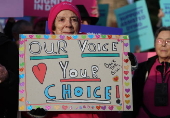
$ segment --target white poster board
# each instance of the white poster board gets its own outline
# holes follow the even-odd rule
[[[28,111],[40,107],[48,110],[49,111],[132,111],[132,94],[131,73],[131,69],[130,60],[128,59],[129,45],[129,40],[127,35],[57,35],[30,35],[20,34],[20,45],[19,52],[20,66],[19,101],[19,111]]]

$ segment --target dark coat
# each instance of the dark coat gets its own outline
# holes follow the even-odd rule
[[[136,72],[134,74],[132,80],[133,98],[133,111],[129,111],[123,112],[122,117],[123,118],[136,118],[139,112],[139,110],[143,103],[143,92],[146,76],[147,71],[148,73],[149,75],[149,73],[151,69],[151,68],[158,57],[159,56],[155,56],[150,58],[149,57],[148,61],[143,62],[138,65],[138,69],[134,71]]]
[[[8,39],[9,38],[2,33],[0,33],[0,64],[6,67],[9,76],[8,77],[4,82],[0,83],[0,116],[1,118],[5,111],[7,115],[5,116],[9,116],[6,118],[16,118],[18,107],[18,92],[19,74],[18,68],[19,66],[19,54],[17,46],[15,43]]]

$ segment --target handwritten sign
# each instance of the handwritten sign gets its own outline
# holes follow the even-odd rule
[[[28,111],[35,108],[40,107],[48,110],[49,111],[132,111],[133,109],[132,103],[131,70],[130,60],[128,58],[127,52],[129,52],[129,39],[127,35],[32,35],[20,34],[19,62],[20,60],[19,69],[20,73],[19,75],[20,79],[19,88],[19,111]]]
[[[170,1],[164,0],[160,0],[159,3],[160,1],[160,6],[163,11],[164,15],[164,17],[162,19],[162,25],[165,26],[170,26]]]
[[[117,9],[114,11],[117,19],[118,25],[118,27],[123,29],[123,34],[125,35],[129,35],[130,39],[130,45],[131,43],[130,50],[132,52],[134,52],[136,46],[140,46],[141,47],[141,51],[144,51],[149,49],[154,48],[154,37],[151,25],[145,0],[141,0],[129,5],[125,6],[121,8]]]
[[[68,1],[66,2],[71,2],[76,5],[84,5],[86,8],[90,16],[95,17],[96,17],[93,13],[92,15],[92,11],[95,10],[91,7],[96,6],[97,6],[97,4],[96,0],[86,0],[86,2],[85,2],[82,0],[24,0],[24,15],[27,16],[33,16],[48,17],[50,9],[55,5],[60,3],[61,2]]]

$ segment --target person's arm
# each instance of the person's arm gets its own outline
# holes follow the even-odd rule
[[[134,71],[138,68],[138,62],[134,54],[130,52],[128,52],[129,59],[131,62],[131,70]]]
[[[19,81],[19,70],[18,72],[19,68],[18,70],[19,64],[19,57],[17,45],[14,42],[10,41],[8,42],[4,43],[6,44],[1,45],[0,50],[1,51],[0,54],[1,54],[0,63],[1,64],[5,67],[8,72],[8,77],[4,81],[1,86],[5,86],[5,85],[13,89],[13,87],[17,88]]]
[[[158,21],[156,26],[158,27],[158,28],[162,26],[162,18],[164,17],[164,13],[163,13],[162,9],[159,9],[158,16]]]

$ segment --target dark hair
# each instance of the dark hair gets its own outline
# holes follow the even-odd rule
[[[155,39],[156,39],[160,32],[163,31],[170,31],[170,26],[166,27],[162,27],[157,30],[155,34]]]
[[[24,29],[22,29],[23,24],[25,26],[31,26],[33,25],[29,22],[25,20],[18,20],[14,25],[12,28],[12,32],[15,33],[13,32],[17,33],[21,33],[19,32]]]

